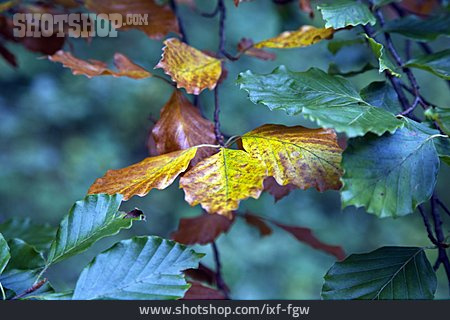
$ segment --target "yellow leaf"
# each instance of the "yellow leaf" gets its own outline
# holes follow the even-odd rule
[[[288,127],[281,125],[272,125],[268,124],[258,128],[242,136],[242,143],[243,147],[249,154],[265,164],[267,168],[269,176],[273,176],[279,185],[285,185],[292,184],[302,189],[314,187],[320,191],[324,191],[328,189],[339,189],[341,186],[340,179],[341,173],[340,164],[342,156],[342,151],[337,142],[336,134],[333,130],[327,129],[310,129],[299,126],[292,127]]]
[[[304,47],[309,46],[318,42],[325,39],[330,39],[333,35],[335,30],[331,28],[316,28],[312,26],[306,25],[295,31],[286,31],[280,34],[279,36],[260,42],[255,45],[255,48],[293,48]]]
[[[155,2],[155,0],[85,0],[85,5],[87,9],[100,14],[120,14],[124,17],[122,23],[127,24],[127,17],[131,15],[139,15],[149,18],[145,21],[134,25],[131,24],[120,27],[119,30],[137,29],[145,33],[152,39],[163,39],[169,32],[179,33],[179,26],[176,16],[168,5],[160,5]]]
[[[185,193],[185,200],[192,206],[199,204],[209,213],[215,213],[231,217],[232,211],[237,209],[240,201],[250,197],[257,199],[260,195],[263,189],[263,182],[266,175],[266,168],[257,160],[244,151],[221,148],[218,153],[202,161],[184,175],[180,180],[180,188],[183,188]]]
[[[114,71],[108,68],[106,64],[100,61],[92,60],[87,61],[76,58],[70,52],[58,51],[53,55],[48,57],[50,61],[62,63],[64,67],[71,69],[74,75],[84,75],[90,78],[96,76],[111,75],[115,77],[127,77],[135,79],[144,79],[152,76],[152,74],[143,68],[135,64],[122,54],[118,53],[114,54],[114,63],[118,70],[119,71]]]
[[[155,68],[162,68],[166,74],[170,75],[172,80],[176,82],[178,88],[185,88],[188,93],[198,95],[203,90],[207,88],[214,89],[222,73],[221,61],[206,54],[186,44],[175,38],[171,38],[164,41],[165,46],[163,50],[162,58]]]
[[[187,149],[173,152],[155,157],[150,157],[140,162],[125,168],[117,170],[109,170],[104,177],[97,179],[89,189],[88,194],[96,194],[101,193],[114,194],[118,193],[123,195],[125,200],[130,199],[133,195],[144,196],[153,188],[160,189],[164,189],[173,183],[177,176],[188,168],[190,162],[194,157],[197,151],[197,147]]]

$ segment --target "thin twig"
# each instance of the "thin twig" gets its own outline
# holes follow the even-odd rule
[[[17,300],[22,298],[27,295],[36,291],[42,287],[47,281],[47,279],[45,278],[40,281],[36,283],[31,287],[24,292],[12,298],[12,300]]]
[[[214,90],[214,103],[215,107],[214,114],[214,126],[216,139],[218,143],[222,146],[224,145],[224,138],[221,132],[220,125],[220,113],[219,92],[219,86],[218,84]]]
[[[418,207],[418,211],[419,211],[421,215],[425,226],[427,231],[428,237],[433,244],[437,246],[438,246],[438,242],[433,233],[431,224],[426,214],[424,209],[423,209],[422,205],[419,205]]]
[[[169,3],[170,6],[177,19],[178,24],[180,33],[183,41],[188,44],[188,40],[185,31],[184,27],[183,22],[180,15],[179,16],[178,8],[177,4],[175,0],[170,0]]]
[[[229,299],[229,293],[226,285],[223,279],[222,274],[222,268],[219,251],[217,246],[215,242],[211,242],[213,243],[211,245],[213,250],[215,263],[216,265],[216,274],[215,272],[216,283],[218,288],[224,295],[226,299]]]
[[[450,217],[450,211],[445,205],[439,198],[436,198],[436,202]]]

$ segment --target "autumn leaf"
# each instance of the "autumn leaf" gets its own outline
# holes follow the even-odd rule
[[[137,14],[148,17],[148,23],[144,23],[141,25],[128,25],[118,28],[118,30],[123,30],[136,29],[146,33],[151,39],[161,39],[171,32],[175,33],[179,33],[179,28],[178,21],[175,15],[168,5],[159,5],[153,0],[86,0],[85,5],[87,9],[100,14],[120,14],[124,17],[123,22],[127,21],[125,16]]]
[[[185,200],[192,206],[199,204],[209,213],[215,213],[231,217],[231,213],[238,208],[240,201],[250,197],[257,199],[260,195],[263,189],[263,182],[266,175],[266,168],[257,160],[242,150],[234,150],[221,148],[220,152],[200,162],[183,176],[180,180],[180,187],[184,189],[185,193]]]
[[[201,263],[199,263],[198,268],[194,269],[193,268],[185,270],[184,272],[185,276],[186,276],[193,280],[201,282],[204,282],[211,285],[216,285],[216,275],[215,271],[214,271],[205,265]]]
[[[199,109],[191,104],[187,98],[183,96],[182,92],[175,90],[170,99],[166,104],[161,111],[161,117],[152,129],[152,136],[156,145],[156,150],[158,154],[162,154],[203,144],[216,144],[216,140],[214,130],[214,124],[201,116]],[[191,165],[194,165],[203,159],[213,154],[215,150],[211,148],[200,148],[195,158],[191,161]]]
[[[222,300],[226,299],[225,295],[221,292],[219,290],[208,287],[198,282],[190,282],[191,286],[188,290],[184,296],[183,300]]]
[[[237,48],[239,52],[262,60],[275,60],[276,56],[275,54],[254,47],[254,44],[252,40],[248,38],[242,38],[238,44]]]
[[[283,186],[278,184],[274,177],[269,177],[265,179],[264,184],[264,191],[268,192],[270,194],[275,198],[275,202],[277,202],[286,196],[293,190],[297,188],[295,185],[291,184],[283,185]]]
[[[221,61],[206,54],[186,44],[175,38],[171,38],[164,42],[165,46],[163,50],[162,58],[155,68],[162,68],[166,74],[170,75],[173,81],[177,83],[177,88],[185,88],[187,93],[199,95],[202,90],[207,88],[214,89],[221,75],[222,71]]]
[[[335,131],[328,129],[309,129],[301,126],[289,127],[281,125],[272,125],[268,124],[249,132],[242,136],[242,140],[243,148],[252,156],[265,164],[267,168],[269,176],[273,176],[279,185],[283,185],[292,184],[302,189],[313,187],[320,191],[324,191],[330,189],[339,189],[341,186],[340,178],[341,174],[340,164],[342,151],[337,142],[337,137]]]
[[[64,67],[71,69],[74,75],[84,75],[90,78],[97,76],[111,75],[115,77],[127,77],[135,79],[144,79],[152,76],[153,75],[143,68],[130,61],[125,55],[118,53],[114,54],[114,63],[118,70],[119,71],[114,71],[108,68],[106,64],[100,61],[92,60],[87,61],[76,58],[70,52],[59,51],[55,54],[48,57],[50,61],[62,63]]]
[[[205,214],[191,218],[184,218],[180,220],[178,230],[173,233],[171,237],[177,242],[187,245],[200,244],[204,245],[212,242],[222,234],[228,232],[229,229],[233,222],[233,221],[223,216],[215,214]]]
[[[279,36],[265,40],[255,44],[255,48],[293,48],[304,47],[312,45],[322,40],[327,39],[331,39],[335,31],[334,29],[330,28],[318,28],[311,26],[306,25],[295,31],[286,31],[280,34]]]
[[[258,216],[249,213],[245,213],[244,218],[246,223],[258,229],[259,232],[261,236],[266,236],[272,234],[272,230],[269,226],[263,219]]]
[[[117,170],[109,170],[104,177],[97,179],[89,189],[88,194],[96,194],[100,193],[115,194],[122,194],[125,200],[130,199],[133,195],[144,196],[153,188],[160,189],[164,189],[173,183],[177,176],[188,168],[190,162],[194,157],[198,147],[194,147],[185,150],[177,151],[155,157],[150,157],[140,162],[125,168]]]

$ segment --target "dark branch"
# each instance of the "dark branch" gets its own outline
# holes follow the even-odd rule
[[[215,275],[216,279],[216,283],[219,290],[222,291],[226,299],[230,299],[229,294],[227,287],[228,288],[223,279],[222,274],[222,268],[219,251],[215,242],[212,242],[212,247],[214,255],[214,258],[216,266],[216,271]]]
[[[438,242],[433,233],[431,224],[430,223],[429,219],[424,210],[422,205],[418,206],[418,208],[421,215],[425,226],[427,231],[428,237],[433,244],[437,246],[438,246]]]
[[[185,43],[188,43],[188,40],[185,31],[182,19],[181,18],[178,11],[178,7],[176,1],[174,0],[170,0],[169,3],[172,10],[177,18],[179,29],[182,39]]]

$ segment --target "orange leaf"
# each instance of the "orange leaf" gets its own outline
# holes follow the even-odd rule
[[[124,200],[129,200],[133,195],[144,196],[154,188],[159,189],[164,189],[173,183],[179,174],[185,171],[196,154],[197,147],[174,152],[154,157],[150,157],[140,162],[125,168],[117,170],[109,170],[104,177],[97,179],[89,189],[88,194],[96,194],[101,193],[114,194],[118,193],[124,195]]]
[[[97,13],[110,14],[121,14],[123,17],[123,22],[126,23],[126,16],[135,14],[148,15],[148,24],[138,25],[130,25],[122,26],[119,30],[137,29],[145,33],[152,39],[161,39],[171,32],[179,33],[179,28],[178,21],[175,15],[168,5],[159,5],[153,0],[86,0],[85,3],[86,8]]]
[[[174,241],[187,245],[198,244],[207,244],[212,242],[222,234],[227,232],[234,221],[223,216],[215,214],[203,214],[197,217],[180,219],[178,230],[174,232],[171,236]]]
[[[221,61],[206,54],[186,44],[175,38],[171,38],[164,42],[165,46],[163,50],[162,58],[155,68],[162,68],[166,74],[170,75],[172,80],[176,82],[178,88],[185,88],[188,93],[199,95],[202,90],[207,88],[214,89],[222,73]]]
[[[272,234],[272,230],[263,219],[255,215],[254,215],[247,213],[244,216],[246,223],[257,228],[259,231],[261,236],[266,236]]]
[[[247,38],[242,38],[238,44],[238,51],[250,56],[263,60],[275,60],[276,56],[275,54],[265,51],[261,49],[255,48],[252,46],[254,45],[252,40]]]
[[[77,58],[68,52],[59,51],[52,56],[48,56],[50,61],[62,63],[64,67],[71,69],[74,75],[84,75],[90,78],[97,76],[111,75],[115,77],[127,77],[135,79],[144,79],[152,76],[153,75],[143,68],[133,63],[125,56],[119,53],[114,54],[114,63],[118,70],[117,72],[109,69],[105,63],[94,60],[85,61]]]
[[[211,288],[205,286],[200,283],[196,282],[188,282],[192,285],[191,286],[185,294],[183,300],[221,300],[226,299],[225,295],[221,292],[216,289]]]
[[[156,144],[156,149],[158,154],[162,154],[203,144],[216,144],[216,140],[214,130],[214,124],[202,117],[198,108],[192,105],[186,97],[179,91],[175,90],[170,99],[166,104],[161,111],[161,117],[152,130],[152,136]],[[195,158],[190,164],[193,165],[214,153],[214,149],[210,148],[200,148]]]

